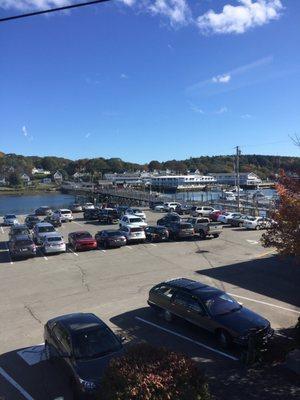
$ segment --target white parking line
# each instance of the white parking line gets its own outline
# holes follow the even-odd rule
[[[272,307],[277,308],[291,312],[298,314],[300,314],[300,311],[295,310],[293,309],[287,308],[274,304],[258,300],[257,300],[242,296],[230,293],[227,293],[230,295],[234,297],[235,297],[250,301],[262,304]]]
[[[1,233],[4,234],[4,230],[2,226],[1,227]]]
[[[251,240],[247,239],[246,241],[251,244],[253,245],[258,244],[259,244],[259,242],[254,240]]]
[[[157,328],[161,330],[188,341],[206,349],[219,354],[232,360],[236,361],[240,360],[238,358],[223,352],[197,341],[185,336],[171,330],[165,328],[139,317],[134,318],[144,323]]]
[[[132,247],[130,246],[125,245],[127,246],[124,247],[130,250],[132,250]]]
[[[32,396],[30,396],[28,392],[17,383],[1,366],[0,368],[0,374],[13,386],[22,394],[25,399],[30,400],[34,400]]]
[[[45,260],[48,261],[48,259],[39,248],[38,251]]]
[[[100,251],[105,253],[106,251],[107,250],[102,250]]]
[[[75,221],[71,221],[74,223],[82,227],[86,227],[85,226]]]
[[[79,255],[70,248],[68,250],[76,256],[77,256]]]
[[[157,245],[156,244],[150,243],[151,246],[157,247]]]

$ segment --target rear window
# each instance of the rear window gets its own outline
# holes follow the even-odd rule
[[[67,213],[67,214],[71,213],[71,211],[67,209],[63,209],[59,211],[61,211],[61,213]]]
[[[191,224],[181,224],[179,225],[181,229],[191,229],[192,228]]]
[[[92,238],[92,235],[88,232],[81,232],[83,233],[79,233],[75,235],[77,239]]]
[[[129,229],[132,231],[130,232],[141,232],[144,230],[142,228],[138,227],[134,228]]]
[[[6,215],[5,218],[14,219],[16,219],[16,215]]]
[[[141,222],[141,219],[139,218],[130,218],[129,221],[131,223],[136,223]]]
[[[62,238],[60,237],[49,237],[48,240],[48,242],[57,242],[62,240]]]
[[[55,232],[55,230],[53,226],[41,226],[43,227],[39,227],[38,230],[38,231],[42,233],[49,232]]]
[[[114,231],[116,232],[107,232],[108,236],[112,237],[117,236],[119,236],[123,234],[119,231]]]
[[[16,244],[19,246],[25,246],[32,245],[33,243],[33,241],[29,239],[24,239],[16,241]]]

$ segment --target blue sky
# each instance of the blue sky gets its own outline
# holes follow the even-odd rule
[[[74,159],[96,157],[117,157],[134,162],[147,162],[151,160],[183,159],[193,156],[234,153],[233,147],[240,144],[243,153],[286,155],[299,155],[299,148],[295,147],[288,135],[299,134],[300,118],[300,1],[288,0],[116,0],[111,2],[58,14],[30,18],[0,24],[0,150],[27,155],[56,155]],[[0,15],[4,16],[44,7],[77,2],[69,0],[0,0]]]

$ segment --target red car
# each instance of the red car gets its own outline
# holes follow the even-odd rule
[[[82,250],[88,250],[97,249],[97,242],[88,231],[78,231],[77,232],[73,232],[68,235],[68,242],[69,246],[73,248],[75,251]]]
[[[218,218],[218,216],[224,213],[224,211],[218,210],[215,211],[209,214],[209,217],[212,221],[217,222]]]

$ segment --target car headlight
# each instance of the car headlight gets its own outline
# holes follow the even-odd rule
[[[85,391],[92,391],[96,389],[97,387],[96,383],[91,381],[89,381],[79,378],[79,382],[82,387]]]

